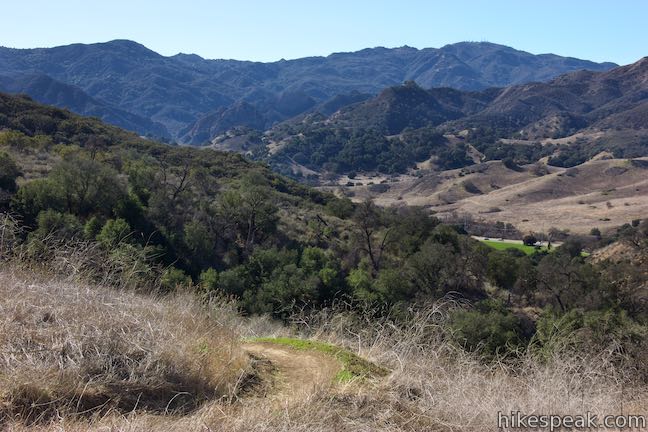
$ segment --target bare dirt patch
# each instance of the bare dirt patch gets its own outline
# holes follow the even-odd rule
[[[258,359],[266,359],[272,364],[274,373],[273,382],[274,389],[270,392],[270,397],[280,401],[300,400],[316,392],[329,389],[333,385],[334,379],[341,367],[340,363],[334,358],[326,354],[314,351],[302,351],[271,343],[262,342],[244,343],[242,348],[249,354]]]

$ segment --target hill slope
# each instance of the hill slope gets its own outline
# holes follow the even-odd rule
[[[532,83],[507,88],[482,111],[465,120],[465,124],[486,123],[497,123],[505,126],[522,130],[522,135],[532,138],[545,138],[554,135],[560,136],[571,130],[576,130],[591,126],[597,128],[625,128],[646,127],[646,114],[648,99],[648,56],[633,64],[621,67],[602,73],[583,71],[563,75],[545,83]]]
[[[553,227],[580,234],[587,234],[593,228],[612,229],[632,220],[642,218],[648,210],[648,157],[634,160],[616,159],[593,160],[569,169],[550,167],[546,175],[538,175],[533,164],[513,170],[497,160],[455,170],[425,174],[420,177],[401,176],[397,182],[389,183],[389,188],[381,191],[366,185],[349,187],[357,201],[372,196],[380,205],[391,206],[411,205],[427,207],[441,217],[456,217],[460,215],[469,215],[476,220],[492,222],[506,221],[523,231],[546,231]]]
[[[603,152],[609,152],[616,158],[648,156],[648,68],[648,57],[636,63],[604,72],[580,71],[560,76],[546,83],[532,83],[472,92],[445,88],[423,89],[412,81],[385,89],[375,97],[341,108],[330,116],[314,116],[297,118],[279,125],[267,133],[266,145],[271,149],[269,159],[283,172],[289,172],[295,162],[315,172],[332,171],[347,173],[357,170],[403,173],[428,159],[443,169],[466,166],[475,161],[511,158],[517,163],[526,164],[548,157],[551,164],[568,167],[580,164]],[[433,137],[442,132],[447,137],[445,146]]]

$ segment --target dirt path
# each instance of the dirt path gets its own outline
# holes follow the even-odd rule
[[[243,349],[253,357],[268,360],[275,370],[273,386],[270,397],[283,400],[302,399],[315,391],[328,388],[333,385],[335,375],[341,368],[341,364],[334,358],[326,354],[314,351],[298,350],[288,347],[266,342],[243,343]]]

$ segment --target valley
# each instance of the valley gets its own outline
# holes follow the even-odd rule
[[[455,170],[436,172],[419,171],[416,176],[408,175],[389,177],[358,176],[352,181],[343,178],[337,185],[324,185],[321,189],[335,192],[359,202],[368,198],[383,206],[423,206],[439,217],[459,221],[465,214],[474,219],[493,223],[500,221],[511,223],[523,232],[548,232],[551,227],[577,234],[588,234],[592,228],[610,230],[636,219],[641,219],[648,211],[648,158],[626,159],[602,158],[569,168],[549,167],[547,174],[538,175],[535,165],[522,166],[514,170],[507,168],[500,162],[487,162]]]
[[[271,62],[209,59],[193,54],[162,55],[133,40],[117,39],[109,42],[22,49],[0,47],[0,431],[78,431],[335,432],[501,431],[498,413],[521,412],[571,416],[586,413],[648,415],[648,56],[625,65],[549,54],[534,54],[491,42],[459,42],[435,48],[379,47]],[[316,26],[331,5],[318,5],[316,20],[304,12],[311,4],[271,11],[262,3],[239,10],[231,43],[253,40],[257,52],[285,28],[308,44],[314,35],[333,45],[354,2],[335,9],[335,25]],[[161,26],[169,4],[139,11],[137,28],[149,21],[170,38],[194,29],[211,44],[230,23],[227,12],[240,4],[206,5],[199,9],[210,24],[182,26],[185,9]],[[444,21],[456,27],[457,15],[437,16],[440,6],[421,2],[426,29],[441,34]],[[501,9],[489,4],[482,15],[495,13],[498,31],[531,19],[500,21]],[[352,28],[362,32],[375,13],[365,11]],[[390,26],[401,13],[420,13],[399,4]],[[461,13],[461,24],[469,23],[473,5]],[[119,23],[131,16],[120,8]]]

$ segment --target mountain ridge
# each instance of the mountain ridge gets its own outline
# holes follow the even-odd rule
[[[211,138],[230,126],[230,116],[224,119],[214,114],[245,102],[253,107],[250,118],[239,118],[240,126],[254,126],[260,123],[255,113],[262,113],[264,128],[313,109],[320,104],[337,96],[354,92],[376,94],[386,87],[415,79],[422,87],[451,87],[466,90],[481,90],[490,87],[552,78],[562,73],[579,69],[608,70],[613,63],[597,63],[559,56],[535,55],[501,45],[489,43],[459,43],[437,48],[369,48],[355,52],[333,53],[325,57],[310,57],[266,63],[236,60],[206,59],[194,54],[161,55],[136,42],[124,39],[95,44],[76,44],[51,48],[22,49],[0,48],[0,68],[2,74],[18,82],[27,74],[42,74],[62,83],[76,87],[95,100],[146,119],[128,128],[141,134],[160,135],[185,143],[203,144],[205,134]],[[33,90],[29,95],[40,101],[43,96]],[[162,124],[167,132],[161,131],[154,124]]]
[[[618,158],[648,157],[648,57],[634,64],[623,66],[604,72],[579,71],[559,76],[548,82],[536,82],[479,91],[464,91],[448,88],[424,89],[412,81],[388,88],[372,98],[343,107],[329,116],[314,116],[283,123],[266,132],[267,157],[282,173],[296,172],[295,161],[312,172],[345,174],[356,171],[376,171],[390,174],[407,172],[426,160],[434,158],[436,167],[444,169],[457,168],[483,160],[509,160],[509,165],[534,163],[546,158],[555,166],[570,167],[584,162],[604,151]],[[439,134],[447,135],[444,143]]]

